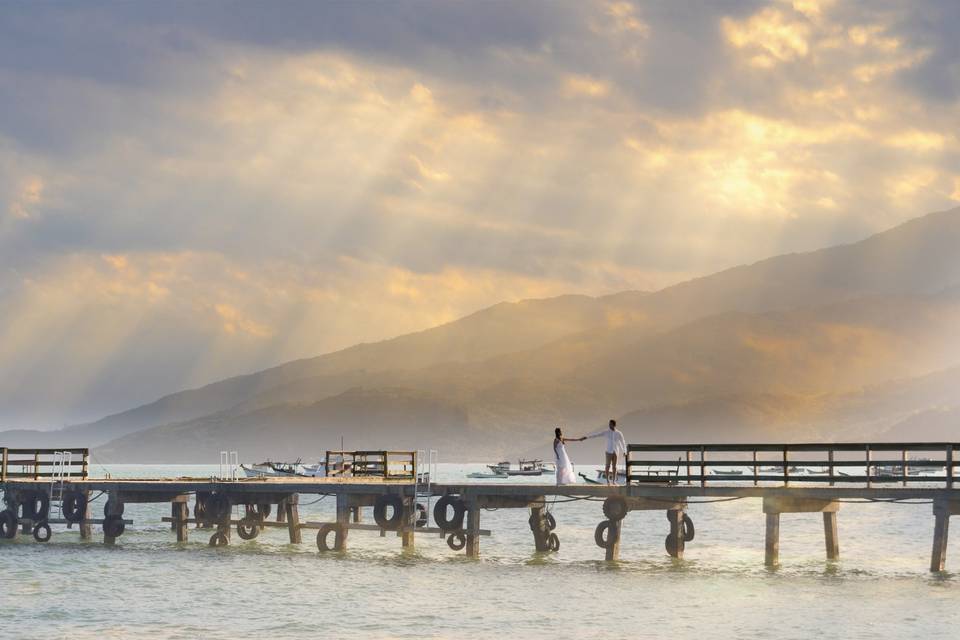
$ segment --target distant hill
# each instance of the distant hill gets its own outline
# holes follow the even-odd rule
[[[651,293],[625,292],[597,298],[574,296],[500,304],[433,329],[294,362],[176,394],[90,424],[49,433],[2,432],[0,440],[8,444],[102,445],[101,451],[139,459],[171,434],[201,433],[208,445],[254,452],[306,436],[305,426],[313,419],[317,433],[333,436],[332,415],[337,415],[337,431],[360,440],[370,429],[358,402],[397,408],[398,397],[407,398],[406,415],[424,412],[416,429],[412,418],[391,442],[409,443],[432,434],[434,442],[456,431],[465,442],[482,432],[477,451],[499,451],[536,445],[553,424],[594,424],[612,415],[641,419],[652,431],[686,433],[695,436],[785,437],[812,430],[808,418],[820,412],[838,422],[835,429],[884,427],[891,421],[865,391],[896,379],[914,379],[960,362],[960,344],[952,337],[957,326],[960,277],[960,208],[922,217],[857,243],[807,253],[785,255],[728,270]],[[437,423],[437,406],[455,407],[458,412]]]
[[[345,438],[345,446],[356,450],[409,449],[436,447],[453,448],[464,442],[479,442],[485,434],[471,430],[466,413],[462,408],[422,393],[401,389],[354,389],[309,405],[284,404],[237,415],[215,414],[192,421],[156,427],[122,437],[96,450],[100,462],[135,460],[146,462],[163,462],[172,460],[200,463],[216,460],[221,450],[255,451],[274,460],[321,459],[326,449],[339,449],[341,436]]]

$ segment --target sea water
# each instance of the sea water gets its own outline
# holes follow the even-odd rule
[[[668,523],[663,512],[631,512],[624,521],[620,561],[608,564],[593,539],[594,527],[603,519],[600,501],[577,501],[552,504],[561,545],[558,554],[537,554],[523,508],[481,512],[481,527],[493,533],[481,539],[481,557],[474,561],[450,550],[439,535],[417,534],[415,550],[404,551],[397,536],[351,530],[346,554],[318,554],[313,531],[303,530],[303,544],[289,545],[286,529],[268,528],[254,541],[243,541],[234,533],[227,548],[208,547],[209,530],[190,529],[190,542],[181,545],[161,518],[170,514],[170,504],[127,505],[125,515],[135,521],[113,547],[103,546],[98,526],[91,541],[80,541],[77,531],[55,525],[52,541],[39,545],[28,535],[0,545],[0,638],[514,638],[804,638],[960,638],[960,574],[927,572],[934,527],[930,504],[843,504],[839,514],[840,562],[825,562],[822,520],[819,514],[784,514],[781,519],[781,565],[775,570],[764,569],[764,519],[759,498],[689,505],[697,537],[687,545],[684,560],[673,560],[663,550]],[[211,477],[218,467],[115,465],[106,470],[115,477]],[[302,495],[301,520],[332,520],[335,499]],[[484,469],[482,465],[440,465],[438,481],[463,481],[467,472]],[[960,571],[960,548],[951,543],[946,563]],[[542,482],[548,477],[514,481]],[[102,510],[103,496],[93,507]]]

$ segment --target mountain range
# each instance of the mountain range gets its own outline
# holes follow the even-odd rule
[[[301,360],[173,394],[97,421],[50,432],[21,430],[0,432],[4,446],[92,446],[101,461],[148,462],[214,462],[220,450],[238,450],[244,459],[314,457],[344,441],[349,449],[438,448],[446,461],[548,453],[552,427],[559,424],[572,434],[600,429],[610,417],[618,417],[629,441],[779,441],[950,437],[950,424],[960,413],[960,338],[960,208],[923,216],[859,242],[811,252],[779,256],[651,292],[629,291],[601,297],[575,296],[502,303],[432,329]]]

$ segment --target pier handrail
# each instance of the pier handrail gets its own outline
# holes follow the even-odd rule
[[[389,450],[355,451],[327,450],[325,458],[325,466],[328,475],[334,475],[329,471],[339,461],[342,466],[342,471],[339,475],[347,475],[355,477],[377,477],[386,479],[407,480],[415,480],[417,472],[417,453],[413,451],[393,451]]]
[[[57,471],[57,467],[67,466],[72,467],[80,467],[79,479],[84,479],[88,478],[89,460],[89,448],[63,448],[59,449],[45,448],[37,449],[0,447],[0,481],[19,478],[36,480],[42,478],[53,477]],[[71,454],[63,459],[56,458],[64,454]],[[19,471],[15,470],[19,466]]]
[[[785,444],[763,443],[739,444],[631,444],[627,445],[626,468],[628,484],[663,483],[662,471],[676,469],[676,476],[670,475],[670,482],[705,485],[720,482],[773,482],[788,485],[792,482],[804,482],[838,484],[865,483],[868,487],[875,483],[941,483],[951,490],[954,485],[955,470],[958,464],[953,451],[960,449],[960,443],[944,442],[907,442],[847,443],[795,443]],[[936,459],[909,457],[910,452],[934,455]],[[944,474],[932,475],[923,471],[940,471]],[[843,469],[860,470],[855,476]],[[885,454],[897,453],[896,458]]]

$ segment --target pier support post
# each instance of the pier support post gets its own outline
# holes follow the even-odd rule
[[[610,562],[619,560],[619,556],[622,530],[623,519],[612,522],[614,522],[609,533],[613,538],[612,542],[605,548],[605,560]]]
[[[347,541],[349,530],[345,525],[349,524],[351,516],[351,507],[349,495],[338,493],[336,496],[336,518],[337,522],[341,527],[341,534],[339,537],[339,545],[335,547],[335,551],[342,552],[346,550],[347,546]]]
[[[766,513],[765,550],[765,565],[768,567],[773,567],[777,565],[779,561],[779,543],[780,521],[780,513]]]
[[[104,508],[105,519],[114,516],[118,516],[122,517],[124,508],[119,492],[110,490],[107,494],[107,501]],[[105,526],[103,541],[104,545],[114,545],[116,540],[114,536],[109,535]]]
[[[668,535],[667,545],[668,553],[674,558],[682,560],[686,540],[684,535],[683,526],[683,519],[684,511],[681,509],[669,509],[667,512],[667,518],[670,524],[670,531]]]
[[[780,514],[785,513],[823,513],[826,553],[828,560],[835,560],[839,558],[839,546],[837,528],[837,513],[839,509],[839,501],[819,498],[769,496],[763,498],[763,511],[766,515],[765,563],[768,567],[776,566],[779,562],[779,548]]]
[[[299,498],[299,494],[291,494],[285,501],[285,510],[288,527],[289,539],[291,544],[300,544],[302,540],[298,510]]]
[[[474,496],[466,500],[467,506],[466,545],[466,555],[470,558],[479,558],[480,552],[480,537],[479,533],[480,525],[480,510],[478,501]]]
[[[825,541],[826,556],[828,561],[834,561],[839,560],[840,553],[839,546],[837,520],[837,511],[823,512],[823,518]]]
[[[416,511],[415,498],[404,498],[402,524],[403,530],[401,534],[403,549],[412,550],[415,544]]]
[[[92,517],[92,508],[90,504],[90,497],[91,495],[89,491],[85,491],[84,494],[86,498],[86,505],[81,523],[79,526],[80,539],[84,540],[92,538],[92,527],[89,521]]]
[[[933,543],[930,565],[930,572],[939,572],[944,570],[945,565],[949,528],[949,519],[952,514],[960,512],[960,502],[938,499],[933,502],[933,511],[935,518],[935,523]]]
[[[177,542],[188,542],[188,533],[189,527],[187,521],[189,518],[189,507],[186,501],[186,496],[182,496],[171,503],[171,517],[173,521],[170,526],[176,532]]]
[[[537,504],[530,507],[530,516],[529,523],[534,538],[536,552],[546,552],[550,550],[548,540],[550,532],[546,520],[544,503],[542,501]]]
[[[352,515],[352,521],[355,523],[362,523],[362,507],[358,505],[357,506],[349,507]]]
[[[285,522],[286,518],[286,499],[282,500],[277,503],[276,523],[281,523]]]

